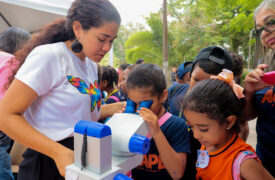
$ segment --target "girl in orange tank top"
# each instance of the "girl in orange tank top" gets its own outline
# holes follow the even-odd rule
[[[262,165],[258,159],[254,150],[251,146],[247,144],[237,135],[240,130],[240,123],[239,117],[244,107],[244,98],[241,90],[235,91],[232,87],[236,88],[232,81],[224,80],[226,77],[216,77],[202,81],[195,85],[185,96],[183,103],[184,114],[191,128],[192,128],[194,137],[201,143],[201,150],[198,150],[198,154],[196,166],[197,170],[196,180],[229,180],[244,179],[248,180],[253,179],[274,179]]]

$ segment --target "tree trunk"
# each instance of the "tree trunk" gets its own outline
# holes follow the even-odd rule
[[[168,77],[168,38],[167,21],[167,0],[163,0],[163,58],[162,56],[163,64],[163,70],[166,77],[168,79],[169,75]]]

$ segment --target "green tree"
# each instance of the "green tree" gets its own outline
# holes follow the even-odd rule
[[[253,18],[252,20],[253,11],[259,4],[262,0],[177,0],[168,0],[168,42],[169,52],[168,56],[169,62],[169,66],[177,66],[184,61],[192,61],[200,50],[206,46],[217,45],[222,46],[241,54],[246,58],[248,57],[248,53],[249,45],[253,45],[254,41],[255,40],[249,41],[249,34],[253,27]],[[125,44],[126,61],[134,63],[136,59],[143,58],[148,62],[154,63],[162,65],[162,35],[163,31],[162,26],[162,12],[161,10],[157,13],[153,13],[148,17],[146,18],[149,30],[144,29],[130,34]]]
[[[134,63],[138,59],[142,58],[143,59],[147,62],[155,63],[160,65],[162,61],[162,23],[160,17],[160,13],[151,13],[150,17],[146,18],[147,22],[151,30],[145,30],[136,32],[130,35],[125,44],[126,54],[126,58],[127,62]]]
[[[126,57],[125,44],[130,35],[137,31],[141,31],[145,29],[144,25],[138,23],[134,24],[132,23],[130,23],[126,25],[121,25],[121,26],[118,33],[117,37],[114,42],[113,46],[114,52],[114,61],[119,61],[115,64],[119,64],[126,63]]]

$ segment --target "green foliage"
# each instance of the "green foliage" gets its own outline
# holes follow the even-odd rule
[[[162,61],[162,23],[160,19],[160,13],[152,13],[147,19],[146,17],[147,23],[151,29],[152,30],[145,30],[133,33],[128,39],[125,44],[126,54],[126,61],[130,63],[135,63],[136,60],[140,58],[145,59],[146,62],[155,63],[161,65]]]
[[[110,53],[106,54],[104,58],[101,60],[99,64],[102,66],[106,66],[109,65],[109,54]],[[115,56],[114,57],[113,62],[113,66],[114,68],[118,68],[121,63],[119,59]]]
[[[238,53],[242,54],[246,57],[248,56],[249,40],[249,34],[253,26],[253,11],[259,4],[262,0],[253,0],[255,1],[247,0],[196,0],[192,1],[178,0],[169,0],[169,8],[171,11],[170,15],[174,16],[175,20],[173,23],[174,28],[175,26],[183,28],[180,38],[177,34],[174,38],[184,40],[179,45],[183,47],[182,52],[184,52],[184,58],[189,57],[191,58],[195,56],[201,48],[211,45],[217,45],[225,47]],[[173,64],[177,64],[176,60]],[[181,19],[177,18],[181,16]],[[184,47],[183,44],[187,44]]]
[[[113,44],[114,56],[114,63],[119,65],[123,63],[126,63],[126,56],[125,43],[131,34],[135,33],[137,31],[141,31],[145,30],[145,29],[144,25],[140,24],[128,24],[125,26],[121,25],[119,29],[118,35]],[[108,64],[108,60],[103,59],[104,63]],[[116,65],[115,67],[117,67]]]
[[[248,75],[249,71],[246,70],[248,69],[244,69],[243,74],[242,72],[241,81],[240,83],[243,87],[244,83],[244,80],[247,75]]]
[[[134,33],[130,36],[125,45],[126,49],[126,58],[127,62],[134,64],[136,60],[141,58],[146,60],[146,62],[148,62],[160,64],[161,62],[161,46],[159,46],[159,42],[156,42],[158,41],[154,39],[154,34],[150,31],[142,31]]]
[[[259,5],[262,0],[168,0],[168,17],[169,57],[169,66],[177,66],[184,61],[192,61],[199,51],[206,46],[217,45],[225,47],[243,55],[245,59],[248,57],[249,44],[253,46],[255,40],[249,40],[249,34],[253,26],[253,10]],[[117,41],[114,44],[114,54],[122,62],[134,63],[137,59],[142,58],[146,60],[144,61],[162,65],[162,36],[163,32],[162,21],[162,13],[161,10],[157,13],[153,13],[146,17],[147,23],[150,29],[146,29],[143,27],[135,26],[121,27],[119,33]]]
[[[147,23],[151,29],[151,30],[153,37],[154,43],[159,46],[162,46],[162,42],[163,26],[161,19],[161,15],[163,14],[157,13],[151,13],[149,17],[147,19],[146,17]]]
[[[124,47],[125,42],[128,38],[129,34],[130,36],[130,32],[126,27],[122,26],[121,26],[118,33],[117,37],[114,42],[113,45],[114,52],[114,56],[118,58],[119,60],[119,62],[124,63],[125,61],[125,56],[126,54],[125,49],[125,45]]]

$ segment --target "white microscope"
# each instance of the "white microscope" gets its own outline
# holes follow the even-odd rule
[[[123,113],[115,113],[104,125],[96,122],[84,121],[80,121],[75,125],[74,132],[74,163],[66,167],[66,171],[65,180],[129,180],[131,178],[125,174],[142,163],[143,158],[143,154],[145,154],[149,151],[150,145],[150,139],[146,137],[149,133],[148,128],[142,117],[135,113],[136,109],[136,104],[130,100],[127,101],[126,111]],[[139,104],[139,107],[145,107],[150,108],[152,101],[144,101]]]

